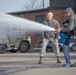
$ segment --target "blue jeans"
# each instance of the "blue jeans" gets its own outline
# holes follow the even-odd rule
[[[70,59],[69,50],[69,46],[65,45],[63,45],[63,48],[64,56],[67,64],[68,62],[70,65]]]

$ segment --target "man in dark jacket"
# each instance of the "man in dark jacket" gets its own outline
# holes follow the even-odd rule
[[[43,33],[43,38],[44,36],[42,48],[40,52],[40,57],[39,64],[43,63],[42,62],[42,59],[46,52],[46,47],[49,41],[51,41],[53,48],[54,53],[55,52],[57,59],[57,63],[61,63],[59,58],[60,54],[59,45],[58,43],[59,33],[57,33],[54,31],[48,32],[50,31],[47,31]],[[42,24],[47,25],[55,29],[60,29],[60,26],[57,20],[53,19],[53,13],[51,12],[50,11],[47,15],[47,19],[42,22],[44,23]]]
[[[70,7],[66,9],[65,12],[65,16],[68,18],[69,22],[66,28],[62,28],[61,31],[62,32],[66,33],[64,32],[71,33],[67,36],[69,37],[67,38],[63,47],[63,50],[66,62],[63,66],[66,67],[72,66],[71,65],[69,53],[69,44],[68,46],[71,35],[73,35],[73,33],[76,37],[76,16],[73,11],[71,7],[70,9]]]

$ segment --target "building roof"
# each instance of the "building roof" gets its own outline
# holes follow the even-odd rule
[[[15,14],[13,15],[17,14],[21,14],[34,13],[43,12],[51,10],[64,10],[65,8],[51,7],[53,8],[47,7],[49,8],[39,9],[33,10],[23,11],[13,12],[7,13],[10,14]]]
[[[33,10],[23,11],[13,12],[7,13],[10,14],[24,14],[27,13],[25,14],[30,13],[42,12],[50,10],[48,9],[50,8],[47,8],[43,9],[39,9]]]

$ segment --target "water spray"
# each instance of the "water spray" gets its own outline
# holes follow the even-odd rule
[[[45,25],[32,21],[28,20],[23,18],[17,17],[10,15],[2,13],[0,13],[0,25],[10,26],[14,25],[15,26],[23,27],[26,32],[29,31],[27,32],[32,31],[55,31],[55,29],[51,27]]]

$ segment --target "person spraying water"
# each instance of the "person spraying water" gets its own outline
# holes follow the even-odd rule
[[[45,55],[46,51],[46,47],[49,41],[52,43],[53,49],[54,52],[57,58],[57,63],[61,63],[59,56],[60,58],[60,53],[58,40],[59,38],[59,33],[58,33],[55,31],[45,31],[43,34],[44,40],[43,38],[43,43],[42,47],[40,51],[40,58],[38,63],[41,64],[42,64],[42,59]],[[57,20],[53,19],[53,13],[52,12],[48,12],[47,15],[46,19],[43,21],[43,25],[44,23],[46,27],[47,26],[51,27],[55,29],[57,29],[57,32],[59,28],[60,30],[60,26]]]

